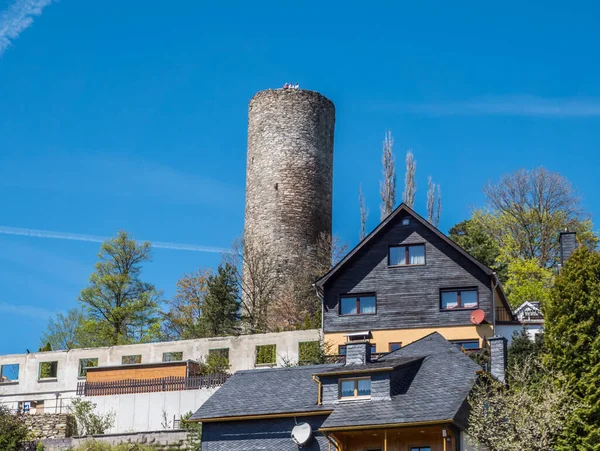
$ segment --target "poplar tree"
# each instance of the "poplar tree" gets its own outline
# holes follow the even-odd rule
[[[568,381],[573,387],[572,399],[580,401],[583,407],[576,410],[567,429],[563,433],[556,449],[560,451],[575,450],[600,450],[600,254],[582,246],[571,255],[558,276],[550,293],[550,300],[544,305],[545,325],[545,345],[548,351],[547,362],[566,376]]]

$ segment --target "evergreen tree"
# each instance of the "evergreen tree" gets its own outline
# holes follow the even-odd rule
[[[534,338],[530,337],[525,326],[523,328],[514,332],[512,336],[512,340],[508,350],[508,364],[509,368],[524,364],[525,360],[530,359],[538,360],[543,349],[543,334],[541,333],[536,334]]]
[[[576,450],[600,450],[600,254],[585,247],[581,247],[571,255],[556,279],[548,301],[544,307],[545,321],[545,345],[548,351],[548,363],[565,375],[574,388],[573,393],[575,399],[581,400],[583,407],[576,410],[569,427],[563,432],[557,451]]]
[[[202,308],[201,324],[205,336],[213,337],[231,335],[239,332],[240,310],[240,306],[239,293],[236,278],[236,272],[234,267],[228,263],[219,265],[217,275],[212,275],[208,278],[207,287],[207,293]]]

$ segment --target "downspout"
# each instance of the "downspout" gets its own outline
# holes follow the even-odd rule
[[[497,277],[496,272],[492,272],[491,284],[492,294],[492,310],[493,326],[493,330],[494,336],[496,333],[496,315],[495,294],[496,288],[498,287],[499,283],[499,281]],[[494,287],[494,281],[496,281],[496,285]]]

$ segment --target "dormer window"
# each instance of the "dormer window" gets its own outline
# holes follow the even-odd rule
[[[344,400],[360,399],[371,398],[371,377],[365,377],[363,378],[347,378],[339,380],[339,399]]]
[[[425,265],[425,244],[411,244],[409,245],[398,245],[390,246],[388,252],[388,266],[410,266]]]

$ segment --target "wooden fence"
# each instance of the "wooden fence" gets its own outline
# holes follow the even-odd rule
[[[144,393],[155,392],[190,390],[214,388],[223,385],[231,375],[224,373],[211,374],[191,377],[169,377],[157,379],[131,379],[107,382],[79,382],[77,386],[77,396],[95,396]]]

